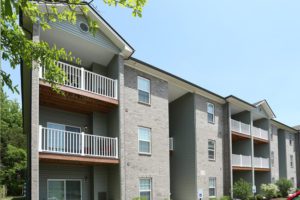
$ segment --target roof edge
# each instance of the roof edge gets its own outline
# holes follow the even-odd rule
[[[300,131],[296,129],[295,128],[287,125],[283,123],[273,119],[270,120],[273,121],[273,122],[285,127],[293,131],[298,133]]]
[[[140,64],[150,68],[164,74],[178,80],[184,82],[184,83],[196,88],[217,98],[224,103],[226,102],[224,98],[224,97],[206,89],[201,87],[200,86],[186,80],[169,72],[166,71],[152,65],[143,61],[133,57],[130,57],[129,61],[130,60],[131,60],[135,62],[140,63]]]

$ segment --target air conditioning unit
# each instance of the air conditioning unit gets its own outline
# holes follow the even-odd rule
[[[174,141],[173,137],[170,137],[169,140],[169,149],[170,151],[174,151]]]

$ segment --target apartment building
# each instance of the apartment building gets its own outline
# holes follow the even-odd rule
[[[275,115],[266,100],[251,104],[233,96],[223,97],[132,57],[134,49],[89,5],[89,17],[97,22],[100,28],[94,37],[90,32],[86,19],[78,13],[76,25],[65,22],[54,23],[51,30],[42,31],[38,23],[33,25],[26,16],[21,16],[22,25],[33,34],[29,36],[35,41],[46,41],[51,45],[55,44],[68,50],[81,59],[81,64],[62,61],[57,62],[68,78],[60,88],[64,95],[56,93],[44,79],[47,69],[43,66],[31,70],[25,66],[21,66],[24,118],[24,129],[28,133],[29,153],[28,191],[29,199],[48,200],[52,199],[107,200],[131,200],[139,196],[154,200],[186,200],[207,199],[232,194],[232,186],[236,180],[243,178],[252,184],[254,193],[259,192],[260,183],[269,183],[283,177],[288,178],[299,184],[299,178],[296,174],[296,148],[299,148],[299,138],[297,130],[274,120]]]

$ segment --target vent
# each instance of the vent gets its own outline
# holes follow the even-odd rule
[[[86,23],[82,22],[80,22],[79,25],[80,30],[85,33],[87,33],[89,31],[89,27]]]
[[[174,151],[174,140],[172,136],[170,139],[169,137],[169,149],[170,151]]]

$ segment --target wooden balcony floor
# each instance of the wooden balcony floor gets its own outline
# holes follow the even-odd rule
[[[117,164],[119,163],[119,159],[109,158],[96,157],[88,156],[71,155],[61,154],[49,153],[41,152],[39,154],[39,158],[40,162],[47,163],[52,163],[67,164],[86,165],[93,165],[112,164]]]
[[[118,105],[118,100],[103,96],[95,94],[82,90],[65,86],[60,85],[59,87],[64,94],[59,94],[52,90],[49,84],[40,79],[39,85],[40,87],[40,105],[62,109],[67,111],[84,113],[87,114],[91,113],[95,111],[104,112],[106,113],[110,111]]]
[[[257,144],[267,144],[270,142],[268,140],[256,137],[253,137],[254,143]]]
[[[235,171],[250,171],[253,169],[250,167],[244,167],[232,166],[232,169]]]
[[[232,140],[233,142],[237,141],[246,140],[251,138],[251,136],[249,135],[244,134],[233,131],[232,132]]]

